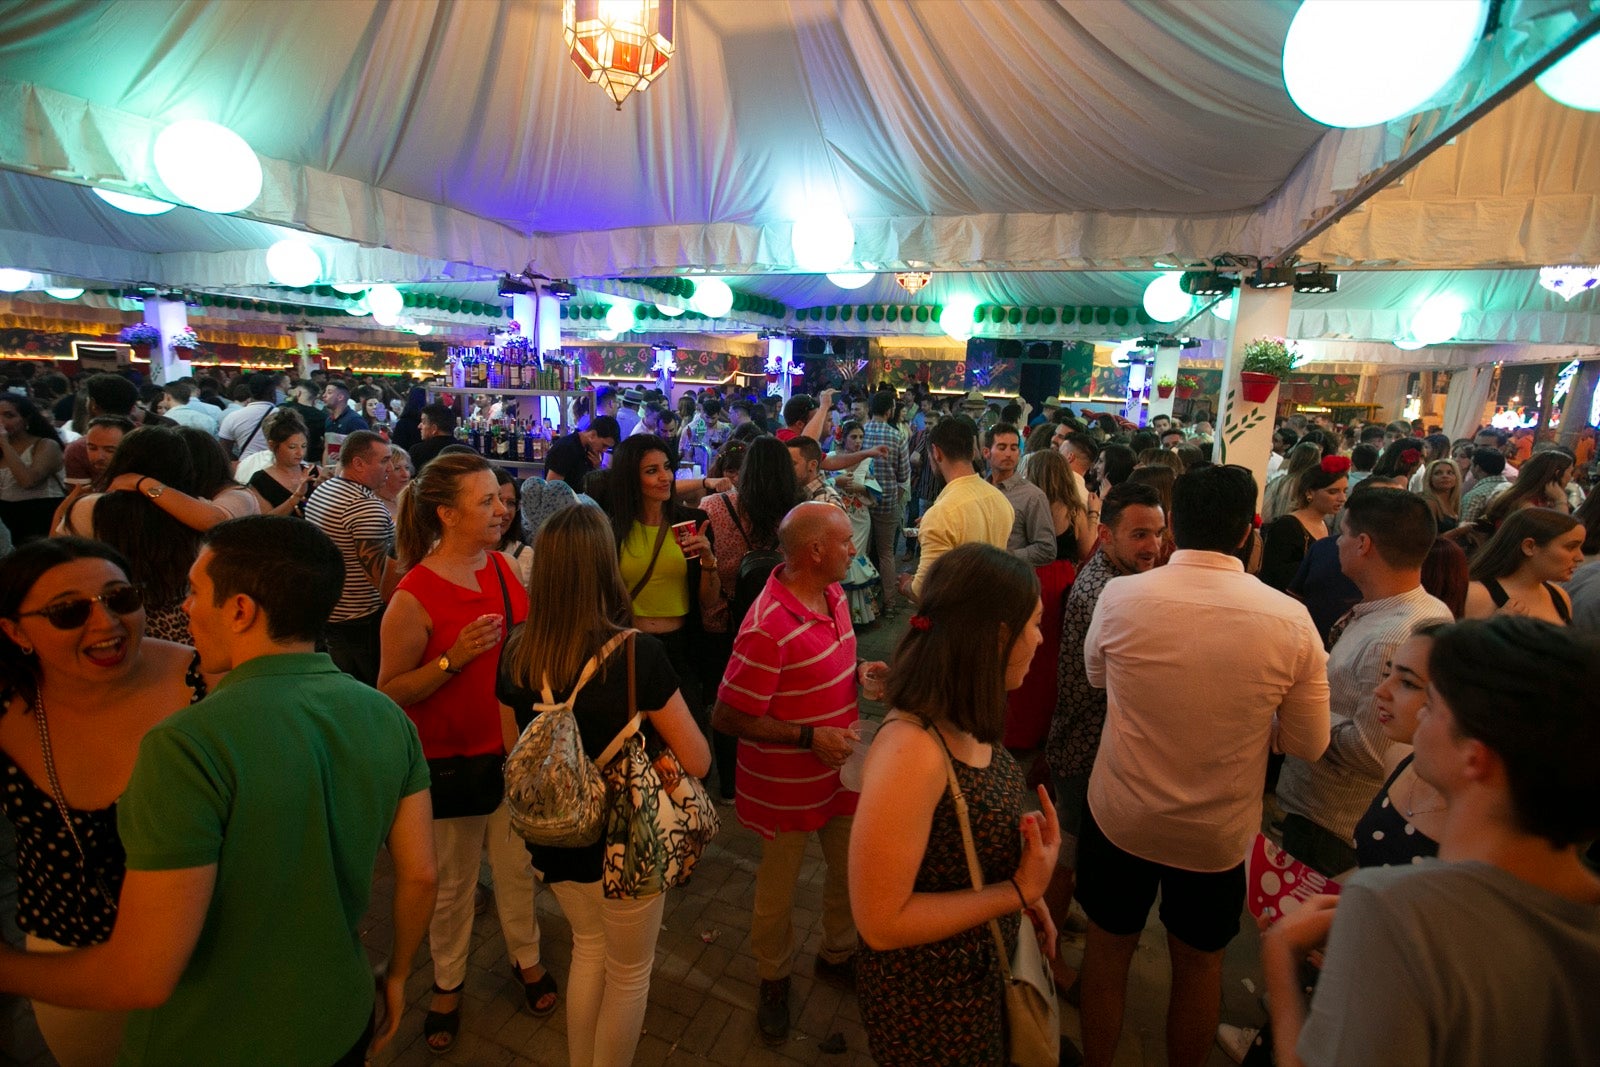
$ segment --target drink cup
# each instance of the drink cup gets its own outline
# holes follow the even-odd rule
[[[855,742],[851,756],[840,767],[841,784],[845,789],[858,792],[862,789],[864,768],[868,750],[880,723],[874,720],[861,719],[857,723],[860,738]]]
[[[906,526],[903,531],[903,535],[908,541],[917,539],[920,535],[920,531],[919,527],[913,526]]]
[[[692,520],[671,525],[671,531],[679,547],[683,552],[686,558],[698,558],[698,550],[691,552],[687,546],[689,541],[696,536],[697,524]]]
[[[888,671],[886,666],[867,667],[864,673],[861,694],[865,699],[877,702],[882,700]]]

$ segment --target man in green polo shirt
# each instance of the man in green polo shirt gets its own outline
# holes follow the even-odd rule
[[[332,541],[310,524],[286,517],[252,517],[217,525],[190,573],[191,594],[185,605],[204,672],[225,675],[206,699],[175,714],[147,733],[117,818],[128,867],[113,935],[103,944],[58,955],[0,952],[0,990],[66,1006],[131,1011],[119,1063],[176,1067],[194,1064],[357,1065],[394,1035],[403,1006],[405,979],[432,912],[436,885],[428,773],[415,730],[393,702],[341,672],[313,646],[343,584],[344,564]],[[374,861],[386,843],[396,868],[393,953],[375,1012],[372,978],[356,926],[367,908]]]

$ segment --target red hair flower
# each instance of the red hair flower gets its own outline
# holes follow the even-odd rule
[[[1258,513],[1252,516],[1252,527],[1258,530],[1262,527],[1263,523],[1262,516]]]
[[[920,614],[914,614],[909,621],[911,627],[919,632],[925,633],[931,631],[932,627],[932,620],[927,616]]]
[[[1421,452],[1416,449],[1407,449],[1401,453],[1401,462],[1407,465],[1412,465],[1420,463],[1422,456]]]
[[[1336,476],[1345,474],[1351,469],[1351,460],[1347,457],[1339,455],[1331,455],[1322,457],[1320,465],[1322,471],[1327,474]]]

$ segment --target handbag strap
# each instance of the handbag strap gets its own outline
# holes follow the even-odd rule
[[[489,554],[491,563],[500,586],[502,593],[504,609],[505,624],[508,628],[515,624],[509,593],[508,586],[497,558],[500,554],[497,550],[491,550]]]
[[[652,575],[665,541],[668,528],[667,515],[663,512],[651,557],[644,573],[634,587],[630,590],[629,597],[630,601],[635,599],[646,585]]]
[[[944,759],[947,773],[949,790],[962,836],[971,881],[974,891],[981,891],[985,886],[968,815],[968,806],[954,767],[953,759],[947,743],[935,724],[930,721],[923,721],[923,726],[938,740]],[[988,926],[996,947],[1002,979],[1010,975],[1010,961],[997,920],[990,919]]]
[[[636,642],[634,638],[636,631],[629,631],[627,635],[628,703],[630,714],[630,720],[595,761],[596,766],[603,769],[612,761],[629,738],[638,731],[642,723],[642,713],[637,709],[635,680],[635,656]]]

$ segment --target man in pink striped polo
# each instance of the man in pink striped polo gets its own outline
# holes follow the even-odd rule
[[[859,663],[847,600],[840,584],[854,555],[851,524],[844,512],[824,502],[798,504],[785,518],[779,530],[784,562],[773,572],[738,633],[713,714],[713,727],[739,738],[736,810],[742,823],[763,837],[762,859],[756,874],[751,939],[761,981],[757,1022],[766,1043],[781,1044],[789,1033],[789,989],[797,943],[792,921],[794,891],[810,834],[818,834],[827,866],[823,903],[823,938],[814,969],[818,978],[853,990],[856,935],[848,897],[847,859],[849,835],[858,795],[842,787],[838,771],[858,739],[856,689],[869,669],[884,665]]]

